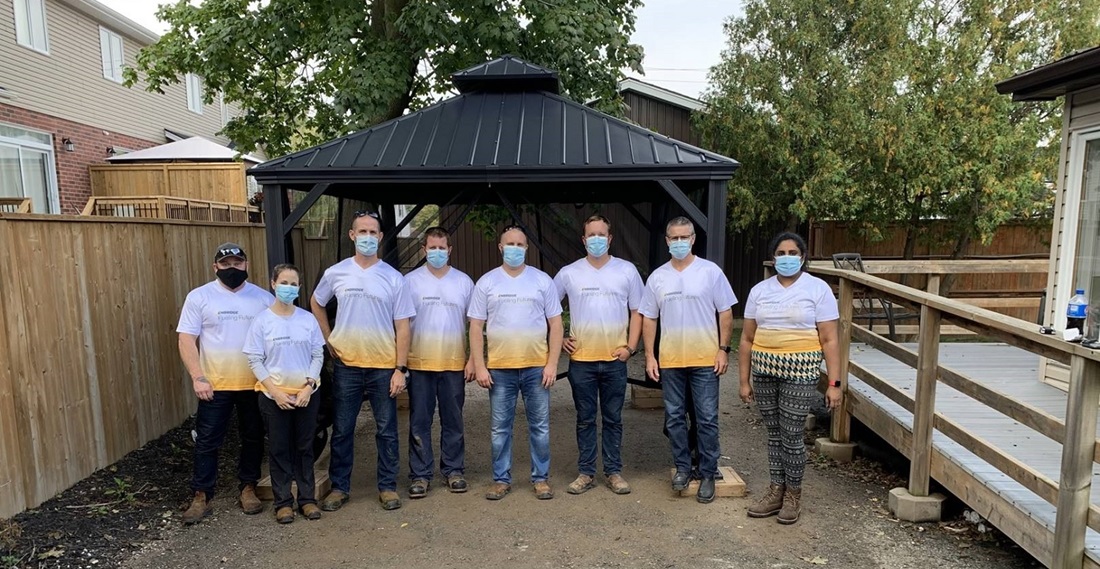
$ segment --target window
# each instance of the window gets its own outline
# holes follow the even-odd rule
[[[1080,173],[1080,185],[1070,191],[1080,190],[1080,208],[1076,234],[1077,240],[1073,270],[1072,286],[1066,289],[1081,288],[1085,289],[1091,307],[1100,301],[1100,235],[1100,138],[1084,141],[1083,158]]]
[[[32,211],[36,213],[59,213],[54,164],[54,156],[51,135],[27,130],[17,127],[0,124],[0,197],[29,197],[32,201]]]
[[[14,0],[14,12],[16,27],[16,37],[19,44],[43,53],[48,53],[45,0]]]
[[[221,115],[221,126],[225,127],[230,120],[230,110],[224,99],[224,93],[219,92],[219,104]]]
[[[101,53],[103,68],[103,77],[119,83],[123,81],[122,69],[124,60],[123,46],[121,37],[114,33],[106,29],[101,27],[100,32]]]
[[[200,77],[194,74],[189,73],[185,77],[187,92],[187,101],[189,110],[198,114],[203,114],[203,101],[202,82]]]

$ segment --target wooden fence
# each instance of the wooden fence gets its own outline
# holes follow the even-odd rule
[[[31,198],[4,198],[0,197],[0,213],[32,213],[32,202]]]
[[[830,438],[835,442],[848,443],[852,416],[870,424],[878,423],[870,401],[858,391],[848,389],[849,373],[913,414],[912,430],[890,437],[911,462],[908,490],[914,496],[927,496],[933,475],[958,494],[957,482],[967,477],[959,466],[933,452],[932,435],[935,428],[1029,490],[1058,507],[1054,535],[1036,528],[1034,522],[986,489],[972,487],[959,494],[969,502],[979,501],[986,516],[1000,503],[999,528],[1016,541],[1029,544],[1028,551],[1048,567],[1079,569],[1087,564],[1084,548],[1086,528],[1100,530],[1100,510],[1090,500],[1093,467],[1100,455],[1096,432],[1100,377],[1100,352],[1041,334],[1033,324],[859,272],[821,267],[812,272],[839,281],[841,377],[844,400],[833,416]],[[1071,372],[1066,418],[1064,422],[1023,401],[1006,396],[938,363],[942,324],[964,327],[980,335],[995,338],[1035,354],[1069,364]],[[935,411],[935,392],[938,381],[965,394],[1063,445],[1060,478],[1057,483]],[[866,289],[891,300],[920,308],[918,353],[853,323],[853,302],[857,289]],[[861,341],[916,369],[916,393],[897,388],[871,370],[849,360],[851,340]]]
[[[212,279],[212,253],[225,240],[240,243],[249,254],[252,282],[268,287],[264,228],[250,225],[67,216],[0,215],[0,275],[0,360],[4,369],[0,376],[0,519],[37,505],[179,424],[195,409],[195,399],[178,358],[176,325],[187,291]]]
[[[883,239],[873,242],[853,231],[853,224],[847,222],[826,221],[812,223],[807,236],[811,257],[817,259],[826,259],[835,253],[852,252],[861,253],[864,257],[899,258],[903,256],[905,232],[901,226],[891,226],[883,229]],[[971,257],[995,257],[1026,256],[1047,258],[1050,253],[1051,221],[1041,222],[1010,222],[997,228],[989,244],[972,243],[965,256]],[[918,239],[914,252],[916,258],[946,257],[950,255],[952,243],[931,241],[927,239]],[[945,235],[949,227],[949,221],[928,221],[923,223],[918,232],[925,235]]]
[[[208,221],[237,223],[262,222],[259,207],[203,200],[187,199],[161,195],[133,197],[93,197],[89,199],[81,215],[104,216],[132,218],[170,219],[192,221]]]
[[[98,197],[119,197],[169,195],[174,197],[245,205],[248,198],[245,171],[248,165],[235,163],[160,163],[138,164],[106,164],[89,166],[92,190],[92,195]]]

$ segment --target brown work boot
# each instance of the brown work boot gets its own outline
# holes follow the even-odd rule
[[[255,484],[246,484],[242,490],[239,497],[239,504],[243,512],[248,515],[252,515],[260,513],[263,509],[263,505],[255,493]]]
[[[549,481],[541,481],[533,483],[533,490],[538,500],[548,500],[553,498],[553,492],[548,482]]]
[[[748,508],[748,516],[752,518],[765,518],[779,513],[783,505],[783,498],[785,491],[785,485],[779,484],[771,484],[767,492],[753,504]]]
[[[278,524],[288,524],[293,522],[295,515],[293,509],[289,506],[284,506],[276,509],[275,518]]]
[[[607,486],[616,494],[623,495],[631,493],[631,489],[629,485],[618,472],[607,477]]]
[[[510,491],[510,485],[502,482],[494,482],[486,494],[486,499],[495,501],[503,499]]]
[[[381,491],[379,494],[379,502],[381,503],[384,510],[395,510],[401,507],[401,501],[396,491]]]
[[[800,512],[801,488],[795,489],[788,488],[784,494],[782,508],[779,513],[777,520],[780,524],[788,525],[797,522],[800,516]]]
[[[582,494],[595,486],[594,477],[584,474],[579,474],[577,478],[567,486],[567,492],[576,495]]]
[[[201,491],[196,491],[190,505],[182,516],[182,520],[185,525],[193,525],[212,513],[212,506],[211,502],[207,501],[206,494]]]
[[[319,507],[313,503],[308,503],[300,507],[300,512],[306,520],[316,520],[322,518],[322,513]]]
[[[331,490],[322,501],[321,506],[321,510],[328,512],[338,511],[344,504],[348,502],[350,498],[348,494],[337,490]]]

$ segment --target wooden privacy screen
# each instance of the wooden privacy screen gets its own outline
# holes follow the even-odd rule
[[[242,205],[247,204],[246,165],[242,163],[155,163],[126,165],[114,164],[89,166],[93,197],[164,196]]]
[[[0,214],[0,392],[0,519],[37,505],[179,424],[195,409],[195,400],[178,357],[176,325],[187,291],[212,279],[212,253],[220,242],[240,242],[249,254],[251,281],[266,288],[268,270],[263,226],[254,225],[183,222],[167,220],[125,220],[92,217]]]

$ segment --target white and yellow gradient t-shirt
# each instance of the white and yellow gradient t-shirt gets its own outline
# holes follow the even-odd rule
[[[410,369],[422,371],[462,371],[466,362],[466,315],[474,286],[472,279],[461,271],[451,266],[441,278],[434,275],[427,266],[423,266],[406,275],[406,279],[416,312],[411,325],[412,339],[408,365]]]
[[[311,313],[296,307],[291,316],[281,316],[269,310],[260,313],[253,322],[243,349],[245,356],[262,356],[262,366],[253,366],[254,388],[270,397],[262,381],[270,377],[275,387],[287,394],[296,394],[307,387],[307,379],[312,378],[320,381],[320,371],[323,364],[324,339],[317,321]]]
[[[616,349],[627,345],[630,310],[637,310],[640,304],[644,285],[636,268],[632,263],[613,257],[598,270],[585,257],[561,269],[554,279],[560,299],[568,297],[570,312],[570,333],[577,341],[577,350],[570,356],[573,360],[583,362],[612,361],[612,354]]]
[[[325,306],[334,296],[338,302],[337,313],[333,329],[328,339],[329,345],[344,364],[351,367],[383,369],[396,367],[396,338],[394,321],[415,316],[416,312],[403,275],[381,260],[363,270],[351,256],[326,270],[313,295],[320,306]]]
[[[492,270],[480,278],[475,286],[468,312],[469,318],[486,321],[488,349],[487,367],[491,369],[515,369],[546,366],[548,357],[548,327],[547,320],[561,314],[562,310],[557,290],[551,278],[545,273],[527,265],[517,277],[511,277],[500,267]]]
[[[665,368],[712,367],[719,345],[717,313],[730,309],[738,301],[727,279],[715,263],[696,257],[683,271],[676,271],[669,262],[656,269],[648,279],[639,312],[645,317],[660,320],[659,365]]]
[[[756,320],[757,328],[753,345],[754,350],[775,353],[790,353],[822,350],[817,329],[817,323],[839,319],[838,304],[828,284],[820,278],[803,272],[797,280],[785,289],[775,276],[758,283],[749,293],[745,306],[745,319]]]
[[[275,300],[272,294],[250,283],[245,283],[244,287],[234,293],[216,280],[190,291],[186,298],[176,332],[198,336],[200,367],[215,391],[236,391],[253,390],[255,383],[255,378],[249,366],[248,360],[242,350],[254,318],[269,307]]]

